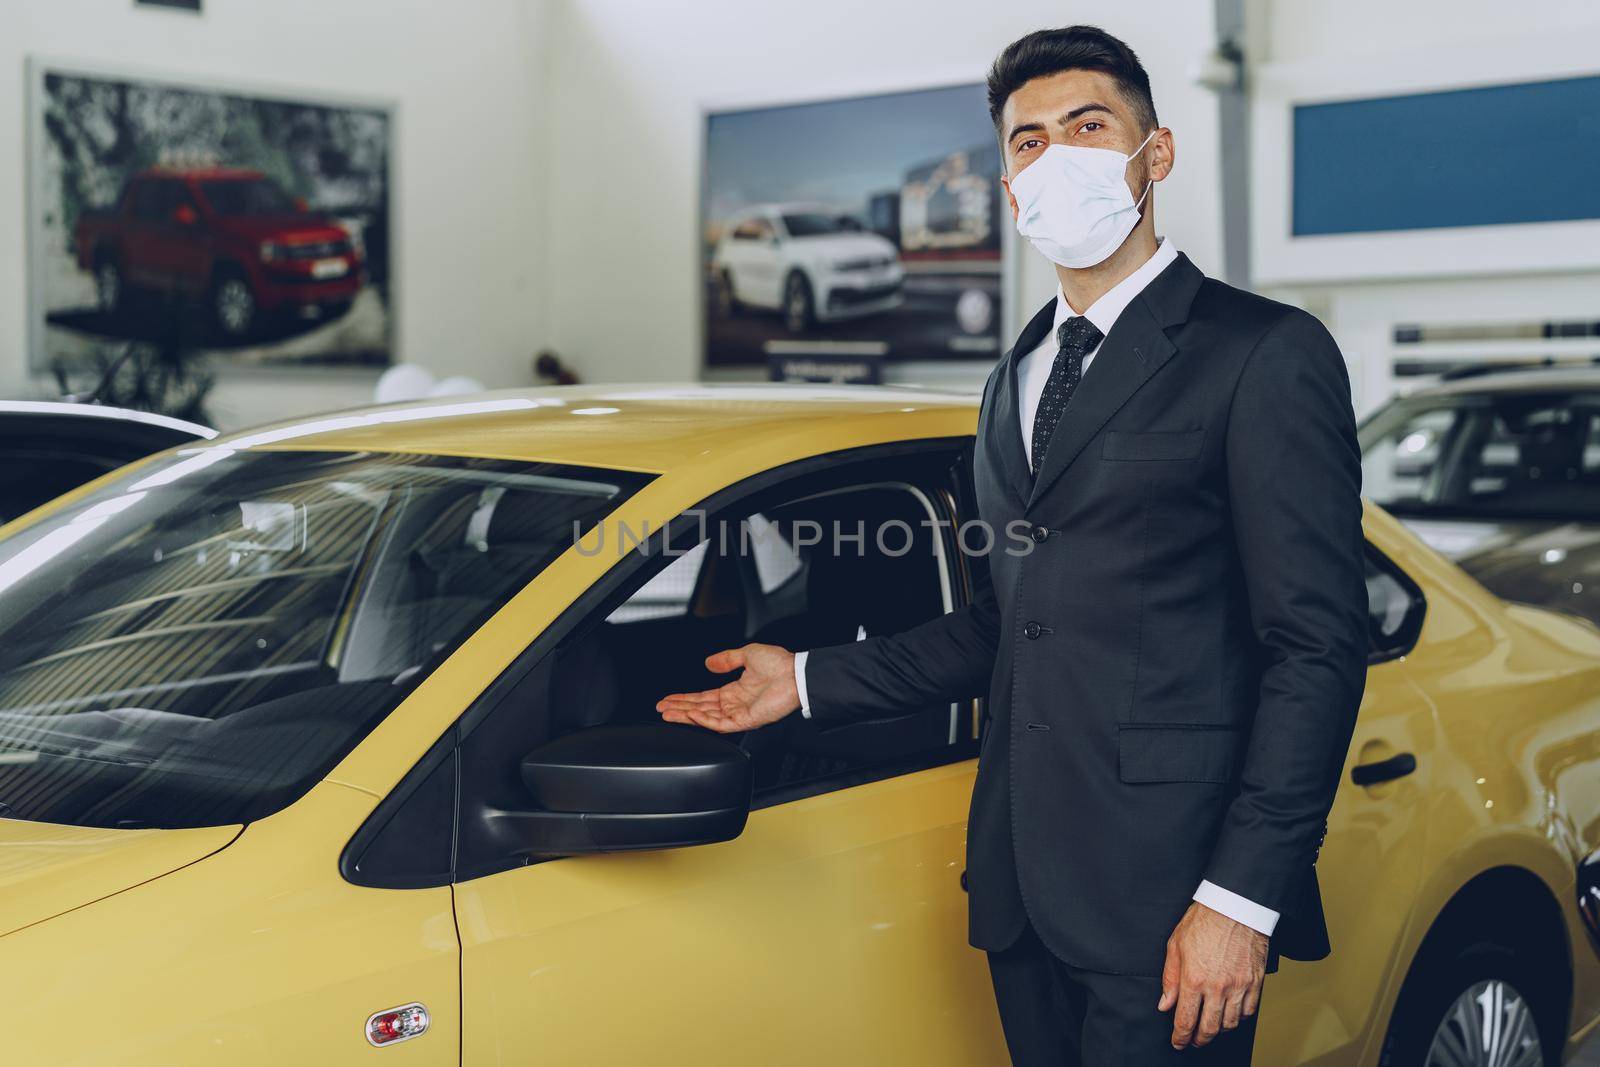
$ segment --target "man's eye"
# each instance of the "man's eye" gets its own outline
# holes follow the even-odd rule
[[[1097,122],[1092,122],[1085,123],[1079,130],[1080,133],[1088,132],[1092,132],[1097,130],[1103,128],[1103,125]]]
[[[1026,151],[1033,147],[1040,145],[1043,142],[1036,138],[1030,138],[1021,143],[1018,147],[1018,151]]]

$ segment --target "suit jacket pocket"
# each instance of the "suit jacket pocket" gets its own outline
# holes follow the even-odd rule
[[[1187,782],[1224,783],[1232,780],[1238,764],[1241,730],[1234,727],[1215,725],[1138,723],[1119,725],[1119,778],[1125,783]]]
[[[1200,455],[1205,431],[1198,429],[1187,431],[1165,432],[1143,432],[1107,431],[1104,436],[1101,452],[1102,459],[1124,461],[1166,461],[1194,459]]]

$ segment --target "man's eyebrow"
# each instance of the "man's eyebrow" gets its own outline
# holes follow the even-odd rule
[[[1073,109],[1066,113],[1060,121],[1065,125],[1087,113],[1098,111],[1114,116],[1114,112],[1109,106],[1096,102],[1090,102]]]
[[[1067,112],[1058,120],[1061,125],[1066,125],[1085,114],[1092,112],[1100,112],[1114,116],[1115,114],[1109,106],[1096,102],[1089,102]],[[1045,130],[1044,124],[1037,122],[1015,125],[1007,135],[1007,144],[1011,143],[1019,134],[1027,132],[1041,132]]]
[[[1042,123],[1034,122],[1032,123],[1020,124],[1012,128],[1006,139],[1008,144],[1014,140],[1020,134],[1026,132],[1040,132],[1044,131],[1045,127]]]

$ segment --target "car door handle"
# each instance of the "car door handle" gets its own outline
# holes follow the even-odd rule
[[[1352,768],[1350,775],[1353,783],[1363,787],[1375,785],[1409,775],[1416,770],[1417,764],[1415,756],[1411,753],[1405,752],[1381,761],[1358,765]]]

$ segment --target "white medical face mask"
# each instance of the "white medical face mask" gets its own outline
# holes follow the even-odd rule
[[[1111,257],[1139,222],[1140,210],[1152,183],[1148,182],[1136,203],[1126,183],[1126,165],[1141,153],[1158,131],[1153,130],[1132,154],[1124,155],[1114,150],[1051,144],[1008,184],[1017,204],[1016,229],[1042,254],[1059,265],[1075,269],[1091,267]]]

